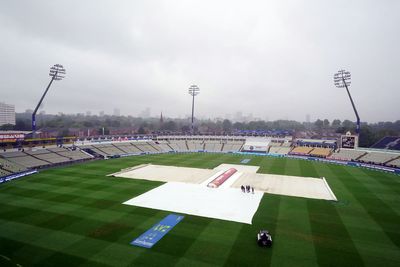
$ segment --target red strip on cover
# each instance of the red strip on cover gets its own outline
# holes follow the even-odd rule
[[[234,168],[231,168],[229,169],[220,175],[208,184],[207,186],[212,188],[216,188],[223,184],[225,181],[235,173],[238,171]]]

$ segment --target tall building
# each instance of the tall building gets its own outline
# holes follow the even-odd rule
[[[120,116],[120,109],[116,108],[114,108],[113,113],[114,116]]]
[[[15,125],[16,121],[15,114],[15,106],[10,104],[7,104],[0,102],[0,126],[3,125],[8,124]]]

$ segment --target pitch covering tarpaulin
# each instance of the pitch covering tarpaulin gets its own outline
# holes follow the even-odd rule
[[[150,229],[134,240],[129,244],[146,248],[150,248],[154,245],[175,226],[185,217],[181,215],[171,214],[167,216],[162,220],[156,224]]]

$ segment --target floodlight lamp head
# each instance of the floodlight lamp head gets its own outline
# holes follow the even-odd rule
[[[191,85],[188,90],[189,94],[193,96],[195,96],[199,94],[200,90],[198,86],[196,85]]]
[[[351,75],[349,71],[341,70],[338,71],[338,72],[334,74],[334,82],[335,86],[339,88],[343,88],[347,86],[350,86],[351,82]]]
[[[65,76],[66,72],[64,68],[61,64],[56,64],[50,68],[49,76],[52,77],[53,77],[54,80],[61,80],[66,77]]]

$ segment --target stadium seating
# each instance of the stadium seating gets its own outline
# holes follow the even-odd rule
[[[173,145],[177,148],[176,151],[185,152],[183,151],[188,151],[190,150],[186,142],[186,140],[174,140],[169,142],[172,144],[175,144]]]
[[[180,151],[180,147],[174,142],[171,141],[167,144],[175,151]]]
[[[273,147],[270,147],[269,153],[274,154],[280,154],[285,155],[289,153],[291,149],[290,147],[275,146],[271,146]]]
[[[1,169],[10,173],[15,173],[22,172],[27,170],[24,166],[17,164],[5,159],[1,158],[0,159],[0,169]]]
[[[220,152],[222,148],[222,146],[221,141],[210,140],[206,140],[205,142],[204,140],[205,147],[204,145],[204,150],[210,152]]]
[[[390,161],[400,156],[399,155],[399,154],[386,153],[382,152],[368,152],[368,153],[358,159],[358,161],[369,163],[382,164]]]
[[[393,160],[392,160],[387,163],[386,165],[395,167],[400,168],[400,158],[398,158]]]
[[[169,144],[167,141],[158,141],[154,144],[161,150],[159,151],[167,152],[174,151],[174,150]]]
[[[118,155],[125,154],[124,151],[123,151],[119,149],[115,146],[111,144],[95,144],[97,145],[93,145],[93,147],[107,155]]]
[[[24,156],[8,158],[8,160],[24,166],[28,168],[32,168],[41,167],[48,165],[50,165],[50,162],[49,162],[35,158],[35,157],[27,155]]]
[[[324,157],[324,158],[330,155],[332,151],[333,150],[329,148],[325,148],[317,147],[315,148],[311,151],[309,153],[310,156],[320,157]]]
[[[133,144],[143,152],[150,153],[155,153],[160,151],[157,150],[151,145],[147,143],[135,143]]]
[[[94,157],[78,149],[73,150],[71,149],[56,147],[52,147],[54,148],[21,151],[9,152],[2,153],[1,156],[5,159],[15,164],[13,172],[17,172],[17,169],[26,170],[26,168],[36,168],[75,161],[90,159]]]
[[[65,148],[59,148],[55,150],[49,149],[48,150],[52,151],[57,154],[64,157],[68,158],[70,160],[75,161],[80,160],[91,159],[92,157],[92,156],[78,149],[72,150]]]
[[[189,149],[189,151],[196,151],[199,149],[196,149],[196,143],[194,141],[190,140],[191,141],[186,141],[186,143]]]
[[[244,144],[244,141],[229,141],[229,140],[225,142],[227,143],[223,143],[222,150],[224,152],[235,152],[240,151],[240,150]]]
[[[386,137],[385,137],[380,140],[372,146],[370,147],[372,148],[381,149],[400,150],[400,137],[388,136]]]
[[[12,173],[3,169],[0,169],[0,177],[5,176],[10,174]]]
[[[358,150],[350,149],[340,149],[339,151],[335,152],[330,156],[328,158],[337,160],[341,160],[348,161],[355,160],[366,154],[368,152]]]
[[[25,156],[27,155],[23,152],[19,151],[15,151],[11,152],[8,152],[0,154],[5,158],[17,157],[21,156]]]
[[[294,148],[293,148],[291,152],[290,152],[291,154],[308,155],[311,151],[311,150],[315,149],[312,147],[307,147],[299,146]]]

